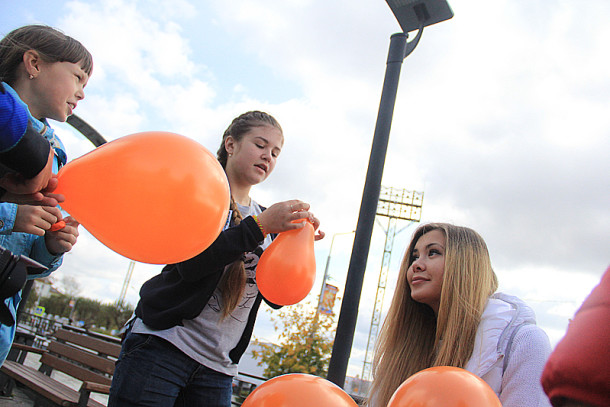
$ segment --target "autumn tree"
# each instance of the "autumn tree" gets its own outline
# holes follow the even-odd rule
[[[259,365],[265,364],[264,377],[269,378],[290,373],[305,373],[325,377],[328,369],[334,338],[335,327],[333,315],[316,314],[316,308],[308,304],[300,304],[283,308],[278,311],[271,311],[275,331],[280,330],[279,341],[278,345],[261,342],[257,339],[253,342],[261,348],[252,352],[254,358],[260,358]]]

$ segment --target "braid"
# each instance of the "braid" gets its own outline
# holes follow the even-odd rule
[[[223,301],[222,314],[222,318],[224,318],[230,314],[236,307],[242,295],[246,282],[246,275],[243,257],[231,263],[223,275],[219,284],[219,286],[222,296]],[[238,225],[241,222],[242,218],[241,214],[233,198],[231,197],[230,207],[232,211],[232,218],[231,220],[234,225]]]

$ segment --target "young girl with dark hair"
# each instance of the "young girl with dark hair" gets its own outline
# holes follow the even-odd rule
[[[41,148],[42,162],[48,157],[51,167],[47,169],[55,174],[67,159],[64,147],[46,119],[64,122],[84,97],[84,90],[92,70],[92,56],[81,43],[53,28],[41,25],[29,25],[13,30],[0,41],[0,79],[5,96],[9,95],[19,109],[15,109],[16,115],[10,122],[21,121],[20,128],[25,125],[46,139],[36,138],[36,148]],[[66,226],[58,231],[49,231],[52,225],[63,218],[60,209],[54,206],[22,205],[0,202],[0,245],[17,255],[25,255],[49,268],[44,274],[27,276],[30,278],[44,277],[60,266],[64,252],[71,250],[78,237],[78,222],[70,217],[65,218]],[[4,361],[14,337],[16,322],[11,325],[4,324],[0,326],[0,363]],[[2,300],[14,319],[21,298],[20,293]],[[19,160],[19,156],[11,156],[11,159]]]

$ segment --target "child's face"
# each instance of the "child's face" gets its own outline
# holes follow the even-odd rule
[[[280,130],[270,125],[255,127],[243,136],[243,138],[238,142],[229,137],[226,144],[227,152],[231,154],[227,161],[226,169],[229,179],[233,182],[238,182],[245,186],[255,185],[265,180],[273,170],[283,145],[283,136]]]
[[[89,77],[82,69],[79,63],[61,62],[55,62],[51,63],[43,62],[40,65],[40,71],[37,77],[31,81],[34,88],[34,97],[28,101],[28,106],[33,116],[37,118],[47,118],[63,122],[71,115],[76,107],[78,102],[84,98],[84,88],[88,81]]]
[[[444,233],[439,230],[431,230],[420,237],[415,246],[412,255],[413,261],[407,271],[407,280],[411,290],[411,296],[415,301],[429,305],[437,315],[440,302],[445,260],[445,247],[446,241]]]

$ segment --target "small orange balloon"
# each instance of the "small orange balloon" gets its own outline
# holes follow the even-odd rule
[[[278,305],[290,305],[295,304],[304,299],[311,290],[315,280],[316,267],[314,249],[314,229],[310,221],[301,221],[305,223],[303,228],[291,230],[280,233],[277,237],[267,248],[260,257],[256,271],[256,281],[261,294],[269,301]]]
[[[50,229],[48,229],[52,232],[57,231],[63,229],[66,225],[65,221],[61,220],[52,225]]]
[[[357,407],[355,401],[342,389],[326,379],[312,375],[295,373],[275,377],[267,381],[255,389],[246,399],[241,407],[331,407]]]
[[[473,373],[461,368],[444,366],[425,369],[411,376],[400,385],[390,400],[387,407],[502,407],[497,395],[487,383]]]
[[[226,222],[230,200],[229,186],[224,170],[215,157],[203,146],[191,139],[174,133],[153,131],[129,135],[107,143],[65,165],[58,173],[58,188],[53,192],[65,195],[62,207],[101,242],[121,255],[140,262],[156,264],[176,263],[193,257],[207,248],[218,236]]]

